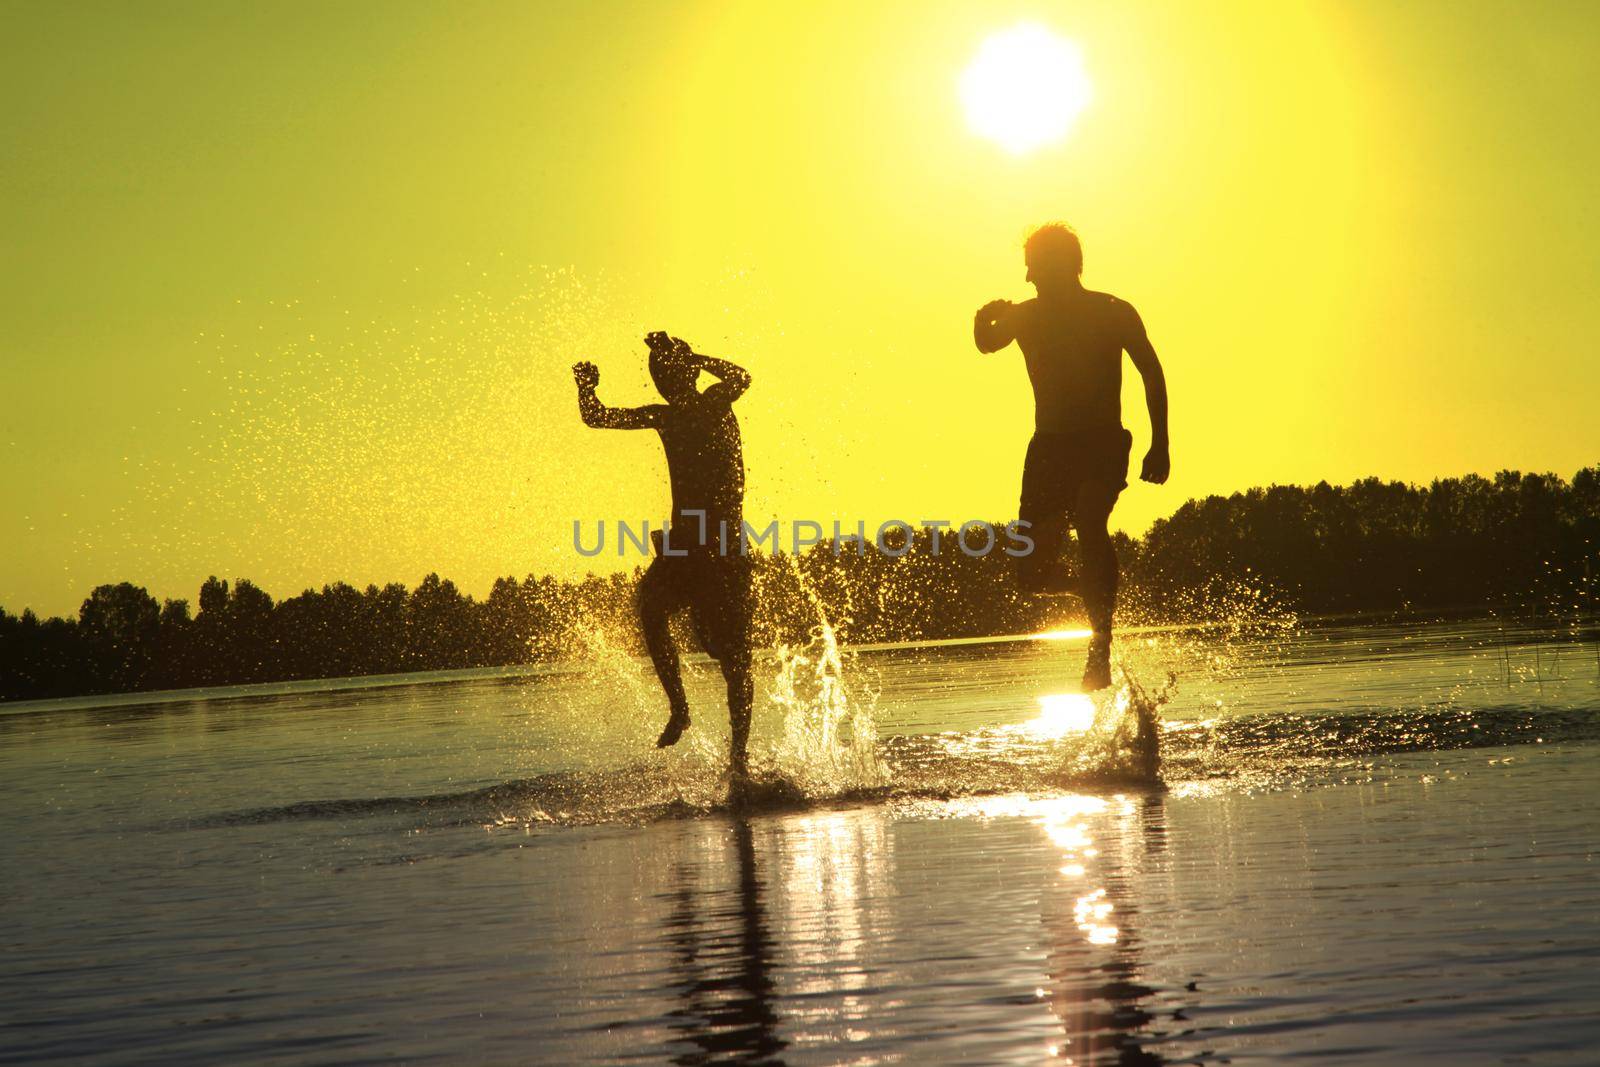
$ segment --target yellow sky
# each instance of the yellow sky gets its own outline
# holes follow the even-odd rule
[[[1113,519],[1135,533],[1189,497],[1275,481],[1429,477],[1514,467],[1570,473],[1600,459],[1600,377],[1591,354],[1600,231],[1592,190],[1600,146],[1589,111],[1600,84],[1600,14],[1583,5],[1381,4],[591,5],[193,5],[12,7],[0,75],[8,103],[0,168],[0,294],[6,326],[0,461],[0,606],[69,613],[95,583],[129,578],[161,596],[191,597],[206,574],[253,577],[277,597],[332,580],[413,582],[432,569],[481,594],[496,574],[583,570],[569,543],[572,519],[657,517],[667,502],[659,446],[650,435],[588,431],[577,420],[568,365],[595,358],[608,403],[648,402],[641,333],[662,327],[749,366],[757,382],[742,403],[752,516],[855,520],[1012,516],[1032,405],[1018,356],[979,357],[969,340],[972,309],[993,297],[1026,298],[1019,243],[1032,223],[1065,218],[1084,236],[1087,284],[1121,294],[1141,309],[1171,383],[1174,477],[1161,489],[1134,483]],[[1095,96],[1066,141],[1017,159],[965,128],[956,81],[986,35],[1026,19],[1047,25],[1080,47]],[[1137,459],[1149,435],[1135,374],[1123,394]]]

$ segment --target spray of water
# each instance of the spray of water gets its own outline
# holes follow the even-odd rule
[[[887,768],[879,754],[875,720],[876,696],[868,677],[842,643],[841,630],[847,623],[842,610],[830,607],[821,588],[792,554],[778,557],[758,580],[758,595],[769,625],[757,628],[771,641],[771,656],[759,658],[774,667],[752,749],[757,765],[767,769],[778,792],[798,793],[808,798],[832,797],[880,788],[888,782]]]
[[[778,668],[769,697],[782,713],[782,737],[774,758],[780,773],[811,796],[834,795],[882,787],[888,782],[888,769],[879,755],[873,702],[869,696],[854,698],[845,681],[845,661],[835,628],[819,610],[819,618],[807,643],[801,646],[780,645],[777,651]]]
[[[1120,666],[1122,682],[1113,697],[1100,707],[1084,744],[1077,749],[1073,769],[1079,781],[1125,782],[1150,785],[1161,785],[1161,707],[1169,702],[1176,690],[1176,675],[1169,673],[1163,687],[1152,696],[1125,666]]]

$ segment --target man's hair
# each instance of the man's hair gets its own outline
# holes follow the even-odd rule
[[[1065,223],[1053,222],[1039,226],[1027,237],[1024,245],[1025,253],[1031,261],[1043,263],[1054,262],[1070,268],[1075,275],[1081,275],[1083,264],[1082,248],[1077,234]]]
[[[691,382],[698,374],[690,375],[691,366],[689,358],[692,354],[690,346],[679,338],[662,336],[664,343],[651,345],[648,358],[648,369],[653,379],[659,386],[664,382],[679,384],[686,380]]]

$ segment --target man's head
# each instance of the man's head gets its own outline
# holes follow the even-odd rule
[[[649,349],[648,368],[659,393],[670,402],[686,399],[694,393],[700,370],[693,360],[693,352],[687,342],[670,336],[663,331],[655,331],[646,335],[645,340]]]
[[[1071,228],[1062,223],[1049,223],[1036,228],[1025,241],[1024,248],[1027,271],[1026,280],[1035,285],[1041,294],[1058,292],[1079,286],[1082,269],[1082,250],[1078,236]]]

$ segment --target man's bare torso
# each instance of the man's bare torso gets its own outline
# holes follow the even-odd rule
[[[737,531],[742,518],[744,475],[740,429],[730,403],[703,393],[687,403],[660,405],[657,427],[667,459],[675,517],[687,511],[704,511],[708,535],[715,538],[719,522],[727,521],[730,531]],[[693,520],[681,520],[689,523],[691,531],[699,524]]]
[[[1016,341],[1023,352],[1035,396],[1036,431],[1049,433],[1072,433],[1121,428],[1120,399],[1122,372],[1122,354],[1131,337],[1137,318],[1131,305],[1109,294],[1085,290],[1067,297],[1030,299],[1014,308]]]

